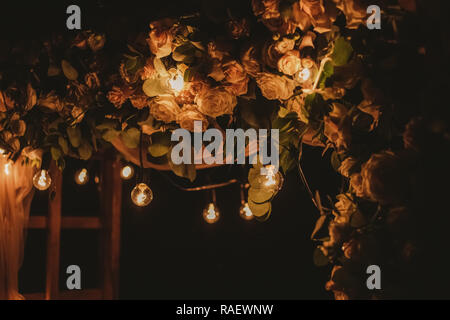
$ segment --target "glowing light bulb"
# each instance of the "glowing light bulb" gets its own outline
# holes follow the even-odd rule
[[[132,166],[128,165],[123,167],[120,173],[120,175],[123,180],[127,180],[131,179],[134,175],[134,168]]]
[[[243,204],[240,209],[240,216],[245,220],[251,220],[255,217],[254,216],[252,212],[249,207],[248,203],[247,202]]]
[[[311,72],[309,68],[304,68],[304,69],[300,71],[298,75],[299,79],[303,82],[305,82],[309,80],[311,75]]]
[[[34,185],[36,189],[43,191],[48,189],[50,187],[52,180],[47,170],[40,170],[34,175],[33,180],[33,185]]]
[[[84,185],[88,183],[89,179],[89,175],[87,169],[83,168],[79,170],[75,173],[75,182],[79,185]]]
[[[0,149],[0,156],[6,155],[6,150],[5,150],[1,148]]]
[[[145,184],[144,183],[140,183],[132,190],[131,194],[131,198],[134,204],[140,207],[144,207],[150,204],[150,203],[153,199],[153,193],[151,189]]]
[[[9,175],[11,170],[11,163],[9,162],[5,164],[4,167],[4,173],[7,175]]]
[[[218,221],[220,216],[220,213],[217,207],[214,203],[211,203],[207,205],[207,206],[203,211],[203,216],[206,222],[210,224],[212,224]]]
[[[179,73],[177,71],[177,73],[173,78],[169,79],[169,84],[170,86],[174,91],[177,94],[184,89],[184,80],[183,76]]]
[[[278,171],[275,172],[275,168],[273,165],[269,165],[265,167],[266,171],[266,175],[264,177],[265,180],[263,184],[265,187],[272,188],[279,190],[281,189],[283,182],[283,178],[280,172]]]

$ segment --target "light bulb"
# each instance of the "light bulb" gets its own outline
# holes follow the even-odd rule
[[[120,175],[123,180],[127,180],[131,179],[134,175],[134,168],[132,166],[128,165],[126,166],[124,166],[121,170]]]
[[[178,72],[177,72],[175,76],[173,78],[169,79],[169,84],[170,86],[174,91],[177,95],[184,87],[184,79],[182,75]]]
[[[84,185],[88,183],[89,179],[89,175],[87,169],[83,168],[79,170],[75,173],[75,182],[79,185]]]
[[[203,216],[206,222],[210,224],[217,222],[220,216],[220,213],[217,207],[214,203],[209,203],[203,211]]]
[[[265,174],[264,179],[263,186],[270,188],[274,188],[277,191],[281,189],[283,183],[283,179],[282,175],[279,171],[275,172],[275,168],[273,165],[269,165],[265,167],[266,171],[266,176]]]
[[[5,150],[1,148],[0,149],[0,156],[6,155],[6,150]]]
[[[242,205],[240,209],[240,216],[245,220],[251,220],[255,217],[254,216],[252,212],[249,207],[248,203],[247,202],[243,204]]]
[[[43,191],[48,189],[50,187],[52,180],[47,170],[40,170],[34,175],[33,180],[33,185],[34,185],[36,189]]]
[[[303,68],[298,74],[299,80],[303,82],[305,82],[309,80],[311,76],[311,70],[308,68]]]
[[[140,207],[144,207],[150,204],[150,203],[153,199],[153,193],[151,189],[145,184],[144,183],[140,183],[132,190],[131,194],[131,198],[134,204]]]

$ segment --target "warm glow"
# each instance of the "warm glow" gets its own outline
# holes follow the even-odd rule
[[[10,174],[11,165],[9,162],[5,164],[4,169],[5,174],[8,175]]]
[[[37,189],[42,191],[47,190],[50,186],[52,181],[50,176],[47,170],[41,170],[37,172],[33,178],[33,183],[34,185]]]
[[[144,207],[148,205],[153,199],[153,193],[151,189],[145,184],[144,183],[140,183],[132,190],[131,194],[131,198],[134,204],[140,207]]]
[[[171,88],[176,92],[174,93],[178,93],[183,89],[184,85],[184,80],[182,75],[178,73],[174,76],[174,77],[169,80],[169,84]]]
[[[79,185],[84,185],[88,182],[89,178],[89,175],[87,169],[83,168],[78,171],[77,172],[75,175],[75,182]]]
[[[6,150],[5,150],[1,148],[0,149],[0,155],[5,155],[6,154]]]
[[[214,203],[210,203],[204,210],[203,212],[203,216],[206,222],[207,222],[210,224],[216,223],[219,218],[219,214],[220,215],[218,210]]]
[[[268,187],[275,185],[276,183],[274,169],[275,171],[275,167],[271,165],[266,167],[267,173],[266,178],[266,182],[263,184]]]
[[[309,68],[305,68],[301,71],[300,71],[299,75],[299,79],[303,81],[307,81],[310,77],[311,76],[311,72]]]
[[[250,208],[249,207],[248,203],[244,203],[241,207],[240,211],[240,215],[243,219],[247,220],[251,220],[255,217],[254,216]]]
[[[126,165],[128,166],[123,167],[121,171],[121,178],[125,180],[128,180],[132,178],[134,174],[134,170],[132,166]]]

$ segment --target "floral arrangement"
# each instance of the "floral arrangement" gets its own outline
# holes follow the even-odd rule
[[[195,180],[195,168],[175,166],[168,155],[172,146],[170,139],[171,129],[182,128],[193,131],[195,120],[201,120],[204,128],[272,128],[280,130],[280,160],[283,174],[297,167],[304,179],[300,164],[303,144],[324,148],[324,154],[331,151],[331,164],[344,178],[344,189],[335,199],[328,198],[328,205],[318,193],[310,195],[321,214],[311,238],[318,244],[313,258],[318,266],[333,264],[332,277],[325,287],[339,298],[378,297],[364,288],[365,269],[369,264],[404,265],[414,256],[415,244],[408,241],[408,233],[397,229],[407,225],[409,214],[405,182],[409,181],[408,168],[411,156],[405,156],[405,151],[417,152],[414,132],[420,121],[411,122],[404,134],[404,147],[393,149],[392,103],[370,77],[375,62],[370,50],[378,43],[394,41],[396,31],[386,28],[373,34],[366,28],[367,6],[375,3],[359,0],[251,0],[251,12],[227,12],[225,18],[217,14],[212,0],[206,13],[163,19],[151,22],[147,31],[136,36],[118,56],[115,46],[109,47],[107,35],[88,31],[81,32],[71,39],[56,37],[36,47],[28,55],[16,50],[13,55],[16,63],[1,71],[0,112],[0,149],[13,159],[30,150],[41,149],[50,154],[60,167],[64,168],[66,156],[88,160],[95,152],[111,145],[123,145],[129,149],[145,148],[146,161],[161,165],[167,164],[178,175]],[[270,201],[279,190],[260,188],[255,169],[249,171],[251,209],[262,219],[271,213]],[[415,1],[398,1],[402,7],[394,13],[397,18],[415,10]],[[220,24],[219,32],[207,33],[209,24]],[[383,250],[391,247],[388,256]]]

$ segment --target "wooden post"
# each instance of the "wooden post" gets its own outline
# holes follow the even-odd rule
[[[101,262],[103,277],[102,285],[103,291],[103,299],[109,300],[118,298],[119,284],[119,270],[120,248],[120,236],[122,197],[122,181],[120,175],[121,164],[115,157],[114,153],[105,154],[102,162],[101,191],[101,214],[103,229],[101,235],[102,247],[102,257]]]
[[[48,221],[47,232],[46,281],[46,286],[45,299],[47,300],[58,299],[59,287],[59,277],[60,255],[60,242],[61,220],[62,188],[62,173],[59,169],[54,161],[52,161],[50,167],[50,173],[52,180],[52,184],[49,193]]]

